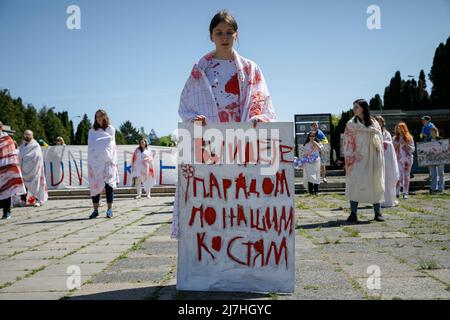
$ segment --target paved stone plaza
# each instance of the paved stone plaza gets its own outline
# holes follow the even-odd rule
[[[368,207],[361,207],[360,214],[361,224],[349,226],[345,221],[348,214],[348,204],[343,195],[297,196],[296,271],[295,293],[291,295],[263,294],[178,292],[175,288],[176,280],[177,242],[169,238],[173,197],[155,197],[151,199],[117,199],[113,219],[104,219],[105,207],[101,207],[102,217],[96,220],[86,220],[92,209],[89,200],[54,200],[39,208],[14,208],[12,220],[0,222],[0,299],[231,299],[450,299],[450,194],[431,196],[422,191],[408,200],[401,200],[400,207],[384,210],[385,223],[370,222],[374,212]],[[82,287],[70,291],[67,285],[71,265],[80,267]],[[376,271],[380,271],[380,277],[376,279]],[[371,284],[379,285],[379,289],[373,288]]]

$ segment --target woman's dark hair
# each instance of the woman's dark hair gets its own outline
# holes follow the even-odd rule
[[[143,137],[141,137],[138,142],[140,151],[142,152],[144,151],[141,146],[141,141],[144,141],[145,143],[145,148],[149,147],[148,146],[148,143],[146,139]]]
[[[353,102],[355,103],[352,104],[357,104],[362,108],[364,113],[363,112],[364,119],[363,117],[363,122],[366,127],[368,127],[372,125],[372,123],[371,119],[372,119],[370,111],[369,105],[365,99],[359,99]],[[357,116],[355,116],[354,122],[357,123]]]
[[[224,22],[230,25],[234,30],[236,33],[238,30],[238,25],[235,18],[226,10],[221,10],[212,18],[209,29],[210,33],[210,36],[212,36],[213,29],[219,24],[222,22]]]
[[[318,142],[316,143],[320,143],[320,142],[317,137],[317,133],[314,131],[310,131],[307,136],[306,140],[304,144],[304,146],[308,143],[310,142],[310,137],[313,132],[315,134],[314,141]]]
[[[94,122],[93,126],[94,130],[99,130],[97,129],[101,128],[104,130],[106,130],[110,124],[109,118],[105,110],[101,109],[100,109],[96,111],[94,115]],[[102,124],[99,124],[97,121],[96,117],[97,113],[101,113],[101,114],[103,118]]]

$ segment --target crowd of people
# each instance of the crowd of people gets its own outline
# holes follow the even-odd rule
[[[45,175],[44,160],[42,150],[47,145],[35,141],[32,130],[25,130],[23,140],[20,146],[3,130],[3,125],[0,121],[0,204],[3,209],[2,219],[11,219],[11,207],[33,206],[37,207],[43,205],[48,199],[48,189]],[[114,190],[118,184],[117,151],[115,140],[115,128],[110,124],[107,113],[103,110],[98,110],[95,114],[95,122],[89,132],[88,141],[88,167],[89,187],[93,205],[93,211],[89,217],[90,219],[97,218],[99,214],[98,210],[102,191],[106,192],[107,205],[106,218],[113,218],[112,208],[114,197]],[[142,138],[133,155],[132,164],[132,177],[134,177],[138,196],[135,198],[140,198],[143,186],[149,199],[151,195],[151,188],[156,184],[153,157],[146,140]],[[58,137],[55,142],[60,146],[65,145],[63,137]]]
[[[237,40],[238,23],[228,11],[221,11],[212,18],[209,29],[210,37],[216,48],[204,56],[195,64],[181,94],[179,109],[179,114],[183,122],[216,123],[251,122],[255,125],[259,122],[273,122],[276,118],[268,88],[260,67],[254,62],[239,55],[232,47]],[[353,117],[346,125],[342,147],[345,160],[346,192],[351,211],[348,222],[357,222],[358,203],[368,203],[373,205],[376,221],[384,221],[380,208],[398,206],[398,198],[408,199],[411,170],[414,158],[415,144],[406,124],[402,121],[396,125],[392,136],[386,128],[386,123],[382,116],[372,117],[367,101],[360,99],[353,102]],[[43,141],[36,141],[31,130],[25,131],[22,143],[18,149],[11,137],[2,131],[0,123],[0,198],[3,209],[3,219],[11,218],[11,207],[14,197],[19,197],[19,205],[29,205],[40,206],[48,200],[48,193],[41,147],[48,145]],[[114,191],[119,181],[117,165],[116,129],[110,124],[108,114],[103,109],[95,112],[94,123],[88,134],[88,179],[93,208],[90,219],[98,218],[101,194],[105,191],[107,204],[106,217],[113,218]],[[322,162],[324,146],[329,143],[326,136],[319,128],[319,124],[314,122],[303,146],[301,157],[295,159],[294,165],[303,169],[303,184],[311,195],[318,195],[320,180],[327,183],[325,166]],[[140,139],[132,159],[132,175],[137,187],[137,199],[141,198],[143,186],[147,197],[151,197],[151,189],[155,184],[155,174],[152,153],[145,139]],[[444,166],[429,166],[432,193],[444,191]],[[430,116],[423,116],[422,142],[438,143],[439,131],[432,123]],[[172,237],[178,237],[178,196],[176,191],[172,229]],[[64,139],[58,136],[56,145],[65,145]]]

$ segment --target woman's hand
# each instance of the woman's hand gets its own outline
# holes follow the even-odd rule
[[[202,126],[205,126],[207,124],[206,121],[206,117],[203,115],[198,115],[192,119],[192,123],[199,122],[200,122]]]

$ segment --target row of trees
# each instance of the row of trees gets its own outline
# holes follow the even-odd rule
[[[55,144],[56,137],[62,136],[67,144],[78,145],[87,145],[88,133],[93,124],[87,115],[88,114],[84,114],[76,129],[67,111],[59,112],[55,112],[54,108],[43,107],[38,110],[31,104],[24,105],[21,98],[13,98],[8,90],[5,89],[0,91],[0,120],[6,125],[10,125],[16,132],[14,139],[19,142],[21,141],[25,130],[29,129],[33,131],[36,139],[42,139],[51,145]],[[136,129],[130,121],[126,121],[121,124],[116,132],[116,140],[117,144],[137,144],[138,140],[142,137],[148,140],[150,144],[164,146],[175,146],[175,138],[171,136],[158,137],[156,133],[153,129],[146,135],[144,128]]]
[[[389,84],[385,89],[383,99],[377,93],[370,101],[371,110],[395,109],[410,110],[443,109],[450,107],[450,36],[445,43],[440,43],[438,47],[436,48],[432,66],[428,77],[432,84],[431,95],[427,90],[427,80],[424,70],[421,70],[416,81],[416,76],[407,76],[411,79],[403,80],[400,71],[397,71],[391,79]]]
[[[435,52],[432,66],[428,77],[432,84],[431,95],[427,90],[427,80],[424,70],[420,71],[417,82],[414,78],[407,80],[402,79],[400,71],[397,71],[386,88],[382,99],[380,94],[376,94],[369,102],[371,110],[390,110],[394,109],[411,110],[444,109],[450,108],[450,36],[445,43],[440,43]],[[333,116],[333,121],[331,130],[332,138],[332,144],[336,149],[338,156],[340,149],[340,134],[344,132],[346,124],[353,116],[352,108],[342,112],[340,116]]]

